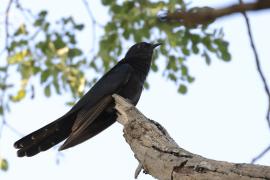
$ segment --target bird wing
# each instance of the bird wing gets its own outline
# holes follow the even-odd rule
[[[79,130],[82,130],[83,127],[86,127],[91,124],[91,123],[111,102],[112,104],[112,97],[110,96],[106,96],[100,100],[93,108],[89,109],[86,107],[81,110],[78,112],[76,120],[73,126],[72,127],[72,132],[75,132]],[[87,121],[84,120],[88,119],[87,120]]]
[[[65,116],[72,114],[79,111],[83,108],[87,106],[88,110],[95,105],[99,101],[106,96],[110,94],[116,93],[122,86],[128,82],[130,76],[133,71],[133,70],[132,66],[126,63],[122,63],[122,61],[120,61],[117,65],[105,74],[80,100],[73,106],[71,110],[64,115]]]
[[[93,107],[93,108],[87,111],[83,110],[84,111],[79,111],[77,118],[72,128],[72,131],[67,139],[62,146],[61,146],[59,150],[63,150],[76,145],[82,142],[87,139],[84,139],[85,135],[89,135],[90,136],[94,133],[90,131],[89,130],[89,126],[91,126],[97,118],[113,101],[112,96],[107,96],[103,98]]]
[[[99,80],[93,88],[77,103],[77,107],[75,106],[71,111],[75,109],[80,108],[77,114],[76,119],[72,127],[72,130],[68,138],[65,142],[60,148],[60,150],[66,149],[77,144],[81,141],[81,136],[85,134],[87,129],[95,120],[107,107],[112,106],[113,102],[111,95],[118,92],[128,81],[133,69],[130,65],[126,64],[121,64],[115,67]]]

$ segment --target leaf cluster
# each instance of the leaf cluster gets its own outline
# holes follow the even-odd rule
[[[111,19],[105,26],[105,32],[100,41],[99,56],[102,62],[101,65],[106,70],[111,67],[122,53],[123,45],[127,42],[133,42],[133,43],[142,41],[153,42],[163,42],[163,45],[155,56],[154,60],[161,56],[165,59],[165,65],[161,65],[156,61],[153,61],[151,70],[155,72],[162,71],[164,77],[176,83],[179,92],[183,94],[187,92],[187,85],[193,82],[194,78],[190,73],[187,63],[190,56],[195,55],[201,56],[209,66],[211,62],[211,55],[215,55],[220,59],[224,61],[229,61],[231,57],[228,51],[228,42],[224,40],[224,34],[222,29],[216,29],[210,28],[209,24],[191,27],[186,27],[180,22],[166,22],[160,18],[164,12],[183,11],[188,11],[185,3],[181,0],[159,1],[145,1],[141,0],[135,1],[116,1],[102,0],[103,5],[108,7]]]

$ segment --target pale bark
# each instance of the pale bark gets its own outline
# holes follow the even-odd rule
[[[205,180],[212,179],[216,180],[225,179],[229,179],[233,180],[237,179],[241,180],[260,179],[270,179],[270,167],[250,164],[239,164],[213,160],[205,158],[199,155],[193,154],[178,146],[176,142],[172,139],[164,128],[158,123],[145,117],[142,113],[127,101],[118,95],[113,95],[116,103],[116,109],[118,112],[118,120],[124,127],[124,136],[127,142],[130,146],[140,164],[135,172],[138,174],[140,167],[147,173],[160,180],[189,180],[194,179],[198,180],[205,179]]]

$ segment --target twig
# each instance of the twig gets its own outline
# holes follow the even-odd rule
[[[31,10],[31,9],[26,8],[22,6],[22,4],[18,1],[20,0],[15,0],[16,7],[19,11],[20,9],[21,14],[23,15],[25,20],[30,24],[33,24],[33,22],[36,18],[34,14]]]
[[[98,27],[103,27],[103,25],[102,25],[96,21],[96,20],[93,14],[89,4],[87,0],[82,0],[83,3],[86,9],[91,21],[92,27],[92,47],[89,52],[90,53],[94,52],[95,50],[96,34],[96,25],[100,26]]]
[[[253,164],[258,160],[264,156],[270,149],[270,144],[268,147],[264,149],[261,153],[252,159],[251,163]]]
[[[9,41],[8,41],[9,39],[9,35],[10,37],[9,32],[9,14],[11,6],[13,2],[13,0],[10,0],[7,6],[5,13],[5,29],[6,37],[5,46],[8,51]],[[8,52],[9,54],[9,51]]]
[[[3,122],[5,126],[11,130],[12,132],[20,137],[24,136],[24,134],[20,132],[15,128],[11,125],[5,121]]]
[[[256,49],[252,34],[249,19],[245,11],[242,12],[242,13],[244,17],[246,24],[248,32],[248,35],[250,40],[250,44],[252,48],[254,54],[256,65],[257,70],[263,83],[266,95],[267,95],[268,101],[268,106],[266,115],[266,119],[269,127],[270,129],[270,93],[266,79],[262,71],[262,70],[259,57]],[[265,154],[270,150],[270,145],[269,147],[265,149],[262,153],[252,160],[252,164],[253,163],[263,156]],[[239,4],[242,5],[243,5],[243,1],[241,0],[239,0]],[[260,2],[259,0],[258,2]]]
[[[8,48],[9,46],[9,35],[10,37],[9,30],[9,14],[11,6],[13,2],[13,0],[10,0],[7,6],[5,13],[5,37],[6,35],[5,44],[5,48],[7,52],[7,56],[11,55],[10,54],[10,52]],[[2,120],[0,130],[0,136],[1,138],[1,134],[3,130],[3,128],[6,124],[7,125],[5,118],[4,105],[4,101],[6,90],[4,89],[3,88],[0,100],[0,105],[1,105],[3,109]],[[7,64],[4,77],[3,78],[3,84],[6,84],[8,76],[8,69],[9,65]]]
[[[89,4],[87,0],[83,0],[83,2],[85,6],[89,16],[92,22],[102,28],[105,26],[103,25],[96,20],[92,12]]]
[[[7,6],[5,13],[5,37],[6,35],[5,40],[5,48],[7,52],[8,57],[10,54],[8,47],[9,47],[9,36],[10,38],[9,29],[9,14],[11,6],[13,2],[13,0],[10,0]],[[7,79],[8,75],[7,72],[8,66],[6,69],[6,73],[4,77],[3,78],[3,82],[5,83]],[[1,101],[2,106],[3,105],[4,97],[4,95],[5,91],[3,90]]]
[[[3,118],[2,116],[2,121],[0,127],[0,139],[3,131],[3,128],[6,127],[15,134],[20,137],[24,136],[24,134],[20,132],[6,121],[4,116]]]

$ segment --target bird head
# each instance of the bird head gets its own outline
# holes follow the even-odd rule
[[[148,58],[152,58],[153,50],[157,47],[163,43],[158,43],[154,44],[143,42],[139,42],[141,43],[137,43],[131,47],[128,51],[125,56],[125,58],[135,57]]]

